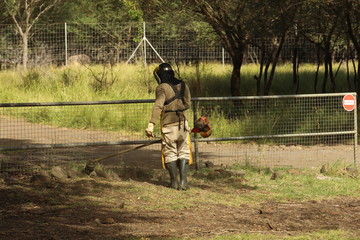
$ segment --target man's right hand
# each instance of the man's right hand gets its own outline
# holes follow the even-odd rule
[[[151,122],[149,122],[147,128],[145,130],[146,135],[149,139],[150,138],[154,137],[154,126],[155,124]]]

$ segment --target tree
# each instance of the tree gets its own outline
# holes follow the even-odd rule
[[[1,11],[0,14],[0,24],[7,24],[12,21],[8,21],[11,20],[9,16],[5,11]],[[5,9],[6,7],[5,3],[4,1],[0,1],[0,9]]]
[[[232,60],[233,67],[230,82],[230,90],[232,96],[236,96],[241,95],[241,69],[248,44],[254,44],[254,38],[260,35],[264,41],[269,40],[263,36],[272,37],[274,43],[272,50],[268,51],[266,54],[269,59],[266,69],[272,64],[272,67],[269,76],[263,75],[264,83],[264,93],[268,94],[273,80],[276,66],[286,35],[287,31],[292,24],[296,9],[299,1],[289,0],[268,1],[254,0],[256,1],[238,0],[226,0],[222,1],[216,0],[188,0],[186,1],[181,1],[184,5],[180,7],[184,9],[185,7],[193,12],[203,21],[207,22],[221,41],[223,46],[229,54]],[[258,82],[262,79],[260,75]],[[258,47],[265,46],[260,44]]]
[[[301,17],[305,19],[303,26],[304,36],[311,42],[316,45],[318,53],[318,71],[317,69],[314,85],[314,91],[317,92],[317,77],[320,65],[323,61],[324,67],[324,75],[321,90],[323,93],[327,91],[327,86],[329,79],[331,83],[331,91],[336,93],[336,87],[335,76],[333,70],[333,62],[334,48],[340,39],[341,41],[342,39],[341,23],[343,22],[343,8],[340,1],[334,0],[307,0],[302,9]],[[322,52],[324,56],[320,56]]]
[[[125,49],[129,47],[129,43],[133,40],[134,32],[138,32],[142,34],[142,24],[138,24],[143,22],[143,13],[136,1],[122,0],[78,0],[75,2],[68,3],[72,5],[70,19],[68,19],[69,27],[69,36],[75,36],[78,41],[78,45],[82,47],[84,52],[90,56],[93,62],[118,63],[121,52]],[[97,46],[96,51],[87,51],[88,47],[83,45],[84,30],[87,36],[88,35],[92,36],[90,40],[92,46]]]
[[[359,96],[360,92],[360,38],[360,5],[359,1],[353,0],[346,0],[345,3],[345,14],[347,30],[347,33],[351,41],[352,42],[357,53],[358,59],[357,70],[357,72],[355,68],[355,82],[357,95]]]
[[[294,21],[298,8],[302,1],[287,0],[277,1],[268,0],[270,1],[261,1],[255,6],[258,11],[257,17],[252,25],[252,28],[247,31],[252,34],[251,38],[249,40],[251,44],[257,47],[261,50],[260,67],[259,75],[254,77],[257,81],[257,94],[260,95],[260,88],[261,78],[264,82],[263,95],[269,95],[271,86],[274,79],[276,67],[279,61],[281,52],[289,31],[289,30],[294,28]]]
[[[78,0],[73,3],[68,3],[72,5],[71,11],[73,12],[71,21],[74,22],[89,23],[104,24],[102,25],[108,24],[128,22],[136,22],[143,21],[143,14],[140,7],[136,1],[124,0]]]
[[[33,26],[40,18],[43,15],[50,9],[58,4],[62,0],[2,0],[5,5],[5,10],[11,17],[16,26],[18,31],[21,36],[22,40],[22,47],[23,51],[22,60],[23,68],[26,69],[28,60],[28,42],[31,36],[31,30]]]
[[[241,68],[243,64],[244,53],[248,41],[247,37],[248,37],[245,26],[248,25],[252,17],[254,11],[251,7],[252,1],[238,0],[225,0],[221,1],[215,0],[206,1],[202,0],[190,0],[185,2],[187,7],[200,16],[202,20],[208,23],[213,29],[222,42],[223,46],[229,54],[232,60],[232,64],[233,66],[230,83],[230,89],[232,96],[237,96],[241,95],[240,87],[241,79]]]

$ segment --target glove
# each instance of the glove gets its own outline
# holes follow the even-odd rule
[[[149,122],[147,128],[145,129],[146,135],[148,138],[154,137],[154,126],[155,124],[151,122]]]

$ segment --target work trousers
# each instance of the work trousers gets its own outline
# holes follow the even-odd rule
[[[179,159],[185,159],[190,160],[190,152],[188,138],[190,130],[187,121],[185,121],[185,128],[183,121],[180,126],[178,125],[171,125],[163,126],[161,130],[162,132],[162,155],[163,153],[165,163],[170,163],[168,162],[176,161]]]

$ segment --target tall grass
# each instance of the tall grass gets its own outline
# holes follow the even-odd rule
[[[136,99],[153,98],[153,91],[156,86],[149,78],[150,74],[146,73],[143,69],[133,65],[119,65],[115,67],[91,66],[92,67],[81,66],[61,68],[38,68],[29,70],[25,72],[19,71],[0,71],[0,86],[2,89],[0,97],[0,102],[47,102],[70,101],[86,101],[105,100]]]
[[[120,64],[115,66],[102,65],[36,68],[25,71],[0,71],[0,101],[4,103],[9,102],[57,102],[111,100],[140,99],[154,99],[157,84],[152,75],[152,71],[156,65],[152,64],[145,67],[141,65],[134,65]],[[223,111],[220,106],[219,109],[212,109],[212,121],[217,137],[265,134],[272,134],[282,128],[283,122],[295,117],[292,113],[282,112],[268,115],[273,109],[267,110],[243,119],[237,119],[229,116],[229,112]],[[175,67],[177,74],[189,84],[193,96],[230,96],[230,81],[232,66],[212,63],[194,65],[182,65]],[[74,115],[71,119],[62,117],[56,110],[44,109],[39,109],[25,116],[33,122],[42,122],[55,124],[61,126],[80,128],[96,128],[116,131],[125,128],[131,131],[139,131],[139,127],[127,123],[126,119],[110,113],[105,109],[100,108],[90,111],[85,109]],[[288,64],[278,67],[271,90],[271,94],[293,94],[295,89],[292,79],[292,66]],[[259,71],[257,64],[243,65],[242,72],[241,89],[242,95],[255,95],[257,86],[254,77]],[[312,65],[305,65],[300,67],[300,84],[299,93],[314,93],[314,81],[316,66]],[[351,84],[346,81],[345,69],[341,68],[337,75],[337,90],[342,91],[353,90]],[[297,121],[298,125],[294,127],[293,132],[311,131],[314,125],[311,123],[312,119]],[[248,126],[253,124],[254,117],[261,126],[256,128]],[[280,113],[284,119],[277,122],[276,118]],[[318,85],[321,85],[322,76],[320,72]],[[276,124],[269,125],[271,117]],[[234,126],[230,130],[229,125]]]
[[[58,67],[37,68],[26,71],[0,71],[0,101],[4,102],[79,101],[106,100],[131,99],[140,99],[153,98],[156,85],[152,72],[156,65],[152,64],[145,67],[141,65],[134,65],[121,64],[114,66],[97,65],[91,66],[80,66]],[[195,65],[179,65],[177,73],[189,84],[193,96],[231,96],[230,81],[232,66],[213,63]],[[290,64],[278,66],[271,89],[271,94],[292,94],[296,92],[292,77],[292,68]],[[256,95],[256,81],[253,77],[258,74],[259,66],[254,64],[243,65],[241,72],[242,76],[240,85],[242,96]],[[300,67],[299,77],[300,81],[299,93],[315,93],[314,87],[316,66],[307,64]],[[354,91],[353,81],[348,82],[345,74],[346,69],[342,66],[337,75],[336,81],[337,91]],[[321,67],[318,78],[317,91],[321,87],[323,76]],[[354,77],[352,73],[350,80]],[[330,83],[327,88],[330,89]]]

